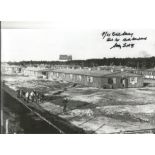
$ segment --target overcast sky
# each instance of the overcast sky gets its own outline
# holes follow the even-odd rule
[[[117,32],[133,32],[135,37],[147,37],[147,41],[139,41],[135,42],[135,48],[125,48],[121,49],[115,48],[110,51],[110,47],[115,43],[107,42],[102,38],[101,33],[109,30],[103,28],[97,28],[89,26],[83,26],[79,27],[70,25],[71,26],[63,26],[63,24],[59,25],[60,24],[53,26],[49,25],[48,27],[40,28],[34,26],[33,28],[23,29],[17,24],[15,27],[11,27],[3,26],[2,33],[2,61],[11,61],[34,60],[47,60],[49,61],[54,60],[58,60],[60,54],[71,54],[73,57],[73,59],[87,59],[92,58],[115,57],[140,57],[155,56],[155,31],[151,30],[115,30]],[[115,31],[110,29],[109,32]],[[25,22],[22,26],[26,25]]]

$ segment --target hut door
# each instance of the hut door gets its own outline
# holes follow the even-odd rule
[[[122,81],[122,86],[123,88],[127,88],[128,86],[128,79],[126,78],[124,78],[120,81]]]

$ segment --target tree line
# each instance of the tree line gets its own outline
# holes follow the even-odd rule
[[[64,61],[66,62],[60,61],[29,61],[11,62],[7,62],[11,65],[20,65],[24,66],[31,65],[33,66],[42,65],[40,64],[45,65],[78,65],[83,67],[87,67],[104,66],[114,66],[112,65],[119,66],[124,66],[136,68],[141,68],[139,69],[145,68],[143,69],[154,68],[155,66],[155,57],[137,58],[117,58],[113,57],[115,58],[111,58],[95,59],[80,60]]]

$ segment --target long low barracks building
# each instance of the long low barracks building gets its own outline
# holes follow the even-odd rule
[[[155,80],[155,69],[154,68],[152,69],[142,69],[144,70],[140,69],[135,70],[131,71],[136,74],[142,75],[144,79],[148,79]]]
[[[143,85],[143,76],[138,74],[130,73],[126,71],[113,72],[105,70],[103,71],[92,71],[81,69],[56,69],[58,70],[54,70],[48,71],[48,79],[57,79],[75,83],[77,83],[88,86],[100,88],[127,88],[142,87]]]

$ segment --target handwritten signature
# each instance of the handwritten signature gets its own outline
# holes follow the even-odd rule
[[[136,37],[134,33],[123,31],[125,32],[112,32],[104,31],[106,32],[102,32],[102,39],[106,41],[107,42],[111,42],[115,43],[110,47],[110,49],[117,48],[121,49],[124,48],[134,48],[137,41],[147,40],[147,37]]]

